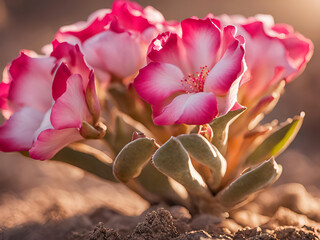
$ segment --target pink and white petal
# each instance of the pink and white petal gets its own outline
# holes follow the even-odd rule
[[[68,39],[69,35],[77,38],[82,42],[83,42],[94,35],[101,32],[105,30],[105,28],[112,18],[113,17],[110,17],[111,10],[109,9],[100,9],[89,16],[88,21],[83,21],[70,25],[61,27],[55,37],[58,41],[63,42]],[[72,41],[68,43],[73,43],[73,41]]]
[[[217,96],[222,96],[226,94],[230,89],[234,82],[241,78],[246,69],[246,65],[244,59],[244,49],[238,40],[234,40],[234,41],[228,48],[223,56],[220,60],[211,70],[208,75],[204,85],[204,92],[213,92]]]
[[[149,62],[151,61],[155,62],[168,63],[172,64],[180,68],[185,74],[186,75],[188,74],[187,69],[187,63],[183,63],[186,59],[183,49],[182,43],[180,38],[176,33],[166,32],[157,36],[152,42],[149,47],[147,56]]]
[[[199,71],[201,67],[207,66],[208,69],[211,69],[217,60],[217,54],[220,46],[221,40],[221,32],[219,28],[208,18],[203,20],[199,19],[193,19],[189,18],[181,22],[182,32],[182,40],[187,53],[190,67],[190,72],[194,73]]]
[[[67,129],[58,130],[54,129],[48,129],[40,133],[36,141],[33,145],[29,152],[31,158],[41,160],[45,160],[53,158],[56,153],[71,143],[78,141],[83,139],[80,134],[78,130],[74,128],[69,128]]]
[[[181,82],[183,80],[184,76],[181,70],[177,67],[171,64],[163,63],[151,62],[145,67],[140,70],[139,74],[134,81],[134,86],[138,94],[147,102],[151,104],[157,104],[162,101],[169,97],[173,93],[185,90]]]
[[[117,16],[121,25],[125,28],[127,29],[134,30],[139,32],[143,32],[146,29],[152,25],[148,20],[144,14],[144,10],[139,4],[125,0],[116,0],[113,4],[112,9],[112,13]]]
[[[219,116],[225,115],[227,113],[233,108],[235,107],[239,107],[237,104],[237,97],[239,89],[239,85],[241,80],[241,78],[240,76],[237,80],[232,83],[229,90],[225,96],[217,96],[217,104],[219,112]]]
[[[71,76],[71,73],[69,69],[65,63],[60,63],[60,64],[54,74],[52,88],[52,95],[54,100],[57,100],[66,90],[67,83],[67,79]]]
[[[34,142],[36,141],[40,133],[45,130],[49,129],[53,129],[53,127],[51,123],[51,119],[50,121],[52,109],[49,109],[45,115],[44,116],[38,129],[35,131],[33,136]]]
[[[88,79],[90,72],[92,69],[89,67],[84,59],[84,56],[81,51],[78,45],[72,45],[66,42],[62,42],[64,43],[60,43],[56,46],[51,54],[54,57],[67,65],[70,70],[72,74],[81,74],[82,78],[84,82],[84,89],[85,89],[88,83]]]
[[[144,8],[144,11],[143,11],[146,18],[151,24],[164,23],[165,21],[165,19],[161,12],[160,12],[153,7],[152,6],[148,6]]]
[[[231,44],[233,44],[235,40],[235,36],[237,31],[237,28],[235,26],[231,25],[227,26],[223,29],[223,31],[221,45],[219,53],[219,55],[218,59],[219,59],[223,56],[225,52]]]
[[[34,132],[38,129],[41,123],[44,114],[36,109],[29,107],[23,107],[18,111],[13,114],[0,128],[0,150],[5,152],[18,151],[27,151],[32,147],[33,139]]]
[[[308,39],[297,33],[293,35],[281,40],[287,51],[288,57],[288,61],[296,68],[296,72],[292,74],[287,77],[286,81],[289,82],[291,81],[301,73],[304,69],[307,63],[310,59],[313,54],[314,47],[312,42]]]
[[[51,107],[52,101],[51,87],[52,83],[52,79],[51,72],[54,66],[55,60],[53,57],[43,57],[33,58],[28,56],[22,52],[19,57],[14,60],[11,64],[9,70],[12,80],[9,92],[8,99],[13,105],[17,107],[22,106],[27,106],[35,108],[44,113]]]
[[[218,115],[217,102],[215,95],[213,93],[209,93],[199,92],[200,93],[184,94],[178,96],[169,104],[160,111],[159,109],[155,109],[154,113],[156,112],[160,115],[154,116],[153,120],[155,124],[160,125],[183,124],[199,125],[208,123],[214,119]]]
[[[10,86],[11,85],[4,82],[1,82],[0,85],[0,109],[3,109],[8,110],[8,99],[7,99],[8,97]]]
[[[94,69],[98,69],[104,71],[110,72],[121,78],[125,78],[137,72],[139,68],[143,65],[145,61],[144,56],[146,50],[146,46],[141,43],[138,37],[127,32],[118,33],[111,31],[107,30],[107,31],[100,33],[89,39],[83,43],[83,50],[85,55],[88,62]]]
[[[231,107],[230,111],[234,111],[242,109],[243,109],[247,108],[243,106],[237,102],[236,102],[232,108]]]
[[[9,73],[9,69],[11,64],[7,64],[4,69],[2,75],[2,79],[1,83],[5,83],[7,84],[11,83],[12,79]]]
[[[86,101],[85,93],[83,89],[83,83],[81,75],[77,74],[71,75],[67,81],[67,88],[64,94],[63,94],[57,99],[52,108],[51,119],[52,124],[55,129],[72,128],[80,128],[83,121],[87,121],[91,123],[92,122],[91,115],[88,109]]]

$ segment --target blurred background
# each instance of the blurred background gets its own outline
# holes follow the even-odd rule
[[[225,13],[230,14],[242,14],[246,16],[250,16],[262,13],[273,15],[277,23],[286,23],[292,25],[296,30],[312,40],[315,46],[315,51],[313,57],[302,75],[286,87],[286,91],[275,109],[266,119],[271,120],[277,117],[281,122],[305,110],[306,114],[305,121],[296,139],[285,153],[279,156],[278,160],[284,167],[284,173],[278,183],[297,182],[304,184],[309,190],[320,186],[320,93],[320,0],[270,0],[266,1],[258,0],[200,0],[196,1],[192,0],[136,0],[141,6],[151,5],[163,13],[167,20],[180,20],[192,16],[204,17],[208,12],[218,15]],[[86,175],[79,170],[54,163],[23,159],[19,154],[6,154],[0,153],[0,216],[0,226],[4,224],[9,227],[27,220],[43,221],[43,216],[38,212],[28,213],[28,206],[23,205],[26,199],[30,202],[37,198],[41,198],[39,194],[31,195],[34,188],[42,192],[42,198],[53,198],[55,202],[64,200],[64,204],[69,201],[72,210],[65,212],[66,216],[70,216],[80,210],[85,211],[100,204],[110,204],[114,208],[127,214],[137,214],[144,209],[147,205],[144,201],[134,196],[136,203],[126,210],[121,209],[121,197],[126,201],[123,196],[130,193],[123,188],[109,184]],[[20,49],[30,49],[40,53],[41,47],[50,42],[61,25],[71,24],[77,21],[86,20],[90,13],[100,8],[111,8],[112,0],[57,0],[53,1],[45,0],[0,0],[0,69],[4,68],[6,64],[18,56]],[[116,191],[120,192],[117,203],[113,203]],[[52,190],[61,194],[59,198],[53,194],[47,194]],[[43,201],[44,208],[50,207],[50,200],[47,204]],[[75,205],[75,195],[77,200]]]

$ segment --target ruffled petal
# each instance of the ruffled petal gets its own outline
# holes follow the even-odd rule
[[[23,106],[28,106],[39,110],[44,113],[51,107],[52,101],[51,87],[52,83],[52,79],[51,72],[54,66],[55,59],[51,57],[43,57],[35,58],[27,56],[23,51],[18,58],[13,61],[9,69],[12,80],[9,92],[8,100],[16,107]]]
[[[215,95],[220,96],[226,95],[234,82],[241,78],[243,74],[246,69],[244,58],[244,48],[238,40],[234,39],[232,44],[228,47],[222,58],[220,60],[213,68],[209,73],[205,82],[204,87],[204,92],[213,92]]]
[[[36,159],[40,160],[44,160],[53,158],[56,153],[63,148],[73,142],[83,139],[77,129],[73,128],[69,128],[67,129],[58,130],[52,129],[48,129],[40,133],[36,141],[33,146],[29,151],[30,157]]]
[[[151,61],[165,63],[169,63],[174,65],[180,68],[184,73],[187,76],[188,72],[185,54],[183,50],[182,45],[181,39],[176,33],[166,32],[159,35],[158,36],[158,37],[153,40],[149,47],[148,52],[148,60]]]
[[[83,120],[84,121],[92,122],[91,115],[88,109],[86,101],[85,93],[83,89],[83,84],[81,75],[76,74],[72,74],[67,81],[67,88],[64,94],[61,95],[56,101],[52,108],[51,119],[52,124],[55,129],[72,128],[80,128]]]
[[[302,36],[301,34],[295,33],[296,34],[291,34],[285,38],[280,40],[285,47],[288,53],[288,57],[291,64],[296,68],[296,72],[286,77],[286,82],[290,82],[291,81],[299,75],[304,69],[306,65],[309,61],[310,60],[313,53],[314,47],[312,41]]]
[[[171,64],[151,62],[147,66],[140,70],[139,74],[134,81],[134,86],[138,94],[147,102],[151,104],[157,104],[164,100],[172,94],[179,91],[184,91],[184,88],[181,82],[183,79],[183,74],[179,68]]]
[[[58,43],[51,54],[54,57],[67,65],[69,69],[72,74],[79,74],[82,76],[84,89],[86,89],[86,88],[88,84],[90,71],[92,70],[87,64],[81,51],[78,45],[72,45],[66,42],[62,42],[64,43]]]
[[[182,32],[182,40],[186,49],[189,63],[190,65],[190,73],[195,73],[199,71],[201,67],[207,66],[208,69],[211,69],[217,60],[217,55],[221,40],[221,32],[215,24],[208,18],[203,20],[199,19],[193,19],[189,18],[181,22]]]
[[[217,102],[215,95],[213,93],[209,93],[199,92],[200,93],[184,94],[180,95],[175,98],[172,102],[160,110],[155,108],[160,106],[153,106],[154,112],[153,120],[155,124],[160,125],[182,124],[182,123],[194,125],[199,125],[208,123],[214,119],[218,115]],[[154,113],[158,113],[157,117]]]
[[[144,46],[142,46],[137,36],[135,36],[127,32],[119,33],[107,30],[107,31],[100,33],[89,39],[83,43],[83,50],[85,55],[88,62],[94,69],[98,69],[102,71],[110,72],[121,78],[127,77],[135,73],[143,64],[145,60],[143,56],[145,51]]]
[[[58,67],[54,75],[54,78],[52,86],[52,95],[54,100],[57,100],[66,90],[67,83],[67,79],[71,76],[71,73],[69,69],[65,63],[61,63]]]
[[[72,38],[75,37],[81,41],[79,42],[84,42],[84,41],[98,33],[99,33],[105,30],[106,25],[112,20],[111,13],[110,15],[111,11],[110,9],[101,9],[96,11],[90,15],[87,21],[83,21],[70,25],[61,27],[57,33],[56,32],[55,39],[61,42],[66,42],[73,43],[76,41],[72,41]]]
[[[150,27],[153,27],[154,24],[163,22],[164,18],[162,14],[158,11],[152,7],[148,7],[144,9],[138,4],[134,2],[132,2],[125,0],[117,0],[113,2],[112,10],[113,14],[115,14],[119,20],[120,24],[125,27],[124,28],[141,32]]]
[[[32,146],[34,133],[39,127],[43,118],[44,114],[36,109],[29,107],[23,107],[12,115],[9,120],[6,121],[0,128],[0,150],[5,152],[16,151],[25,151],[29,150]]]

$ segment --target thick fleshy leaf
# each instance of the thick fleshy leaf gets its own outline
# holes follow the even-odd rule
[[[305,114],[303,111],[299,116],[294,117],[293,119],[289,119],[278,129],[277,129],[260,144],[247,158],[244,165],[248,166],[257,164],[273,156],[277,156],[285,150],[290,144],[294,139],[300,129],[301,125],[302,125]]]
[[[137,180],[147,191],[160,197],[162,201],[170,203],[174,202],[186,207],[190,207],[189,195],[186,189],[180,184],[171,178],[163,174],[156,169],[150,161],[149,161],[140,174],[137,178]]]
[[[135,178],[140,175],[141,171],[150,159],[153,154],[157,148],[155,144],[154,139],[143,138],[139,138],[127,144],[120,152],[115,159],[113,166],[113,172],[116,178],[122,182],[126,182],[133,178]]]
[[[225,115],[217,118],[213,120],[210,124],[211,127],[213,131],[213,137],[211,141],[214,146],[224,155],[226,153],[229,129],[230,124],[238,118],[246,109],[245,107],[232,111],[229,112]]]
[[[32,147],[29,151],[30,157],[34,159],[43,160],[51,159],[58,151],[65,147],[69,144],[83,139],[78,130],[74,128],[67,128],[59,130],[53,129],[48,129],[41,132]]]
[[[83,88],[83,84],[82,80],[81,75],[77,74],[72,74],[67,81],[67,89],[64,94],[59,97],[56,101],[52,108],[51,119],[52,124],[55,129],[72,128],[80,128],[83,120],[88,122],[92,124],[92,118],[87,106],[85,94]]]
[[[137,92],[145,101],[151,104],[157,104],[169,97],[173,93],[185,90],[180,81],[184,78],[183,74],[179,68],[171,64],[163,63],[151,62],[147,66],[140,70],[139,74],[134,81],[134,85]]]
[[[233,182],[225,189],[219,193],[218,197],[223,205],[227,206],[232,208],[232,207],[248,198],[252,194],[268,186],[278,179],[282,171],[281,166],[277,164],[273,157],[271,159],[265,162],[256,168],[247,172],[246,172]]]
[[[194,125],[199,125],[208,123],[214,119],[218,114],[217,103],[215,95],[212,93],[198,92],[200,93],[194,93],[184,94],[180,95],[173,99],[173,101],[161,110],[157,109],[156,110],[157,106],[153,106],[154,112],[154,123],[160,125],[182,124],[182,123]],[[160,113],[156,116],[155,113]]]
[[[14,106],[28,106],[39,110],[44,113],[51,107],[52,103],[51,91],[52,79],[51,72],[54,66],[55,59],[51,57],[41,57],[35,58],[27,56],[25,53],[21,52],[20,56],[13,61],[12,62],[9,70],[12,80],[10,87],[8,99]]]
[[[96,35],[84,42],[82,48],[88,62],[94,69],[98,69],[102,71],[106,71],[116,75],[117,77],[124,78],[129,76],[135,73],[143,65],[144,61],[143,55],[145,50],[143,48],[138,37],[134,35],[127,32],[118,33],[108,30],[103,32]]]
[[[105,136],[104,135],[104,139],[112,149],[116,155],[120,152],[125,145],[132,140],[132,134],[137,131],[142,132],[147,136],[154,138],[153,134],[143,125],[139,122],[136,121],[127,115],[121,112],[116,112],[115,115],[116,115],[115,120],[114,132],[112,132],[108,130]]]
[[[209,194],[207,187],[203,180],[199,174],[194,168],[188,155],[187,152],[183,146],[176,138],[173,137],[169,140],[156,151],[152,159],[154,165],[159,171],[168,176],[172,178],[184,186],[187,190],[193,194],[198,195],[203,195],[205,196]]]
[[[201,67],[207,66],[208,69],[211,69],[217,60],[217,55],[221,40],[221,32],[215,24],[208,18],[203,20],[199,19],[195,19],[189,18],[181,22],[182,32],[182,40],[186,49],[189,62],[190,66],[190,73],[195,73],[199,71]]]
[[[36,109],[28,107],[23,107],[12,115],[0,128],[0,150],[5,152],[18,151],[25,151],[29,150],[32,146],[35,131],[39,128],[44,114]]]
[[[206,139],[202,136],[198,134],[184,134],[177,137],[192,158],[210,169],[212,173],[208,180],[206,181],[209,187],[213,190],[217,189],[219,187],[221,180],[224,175],[226,171],[227,165],[226,161],[219,151]]]
[[[79,168],[96,176],[109,181],[116,182],[118,181],[113,177],[112,168],[110,162],[113,159],[109,158],[105,153],[102,160],[101,153],[100,151],[99,155],[99,159],[96,155],[94,155],[89,152],[79,151],[78,148],[74,148],[72,145],[69,147],[65,147],[54,156],[50,161],[56,161],[66,163]]]

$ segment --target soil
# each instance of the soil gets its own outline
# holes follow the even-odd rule
[[[191,216],[188,210],[180,206],[169,206],[162,204],[151,206],[137,195],[120,184],[103,181],[83,172],[77,168],[49,161],[41,162],[23,158],[15,154],[0,155],[1,160],[0,173],[0,240],[54,240],[59,239],[76,240],[131,239],[135,240],[156,239],[173,239],[177,240],[190,239],[256,239],[320,239],[320,196],[318,171],[319,167],[308,158],[295,150],[290,150],[278,159],[286,170],[277,185],[258,194],[254,200],[241,208],[230,212],[229,218],[222,220],[213,216],[205,214]],[[298,157],[301,168],[305,171],[296,168],[295,161]],[[299,183],[289,183],[295,178]],[[292,159],[291,163],[286,159]]]

